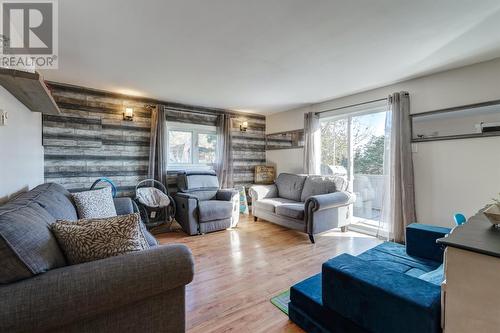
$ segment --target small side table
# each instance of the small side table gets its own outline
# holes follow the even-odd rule
[[[244,186],[240,185],[239,186],[235,186],[235,189],[239,191],[240,199],[240,213],[243,214],[249,214],[248,201],[247,202],[246,190]]]

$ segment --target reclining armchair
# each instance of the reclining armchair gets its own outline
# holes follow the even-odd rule
[[[215,171],[187,171],[178,174],[177,179],[177,185],[179,190],[174,197],[176,205],[176,219],[186,233],[190,235],[197,235],[225,229],[236,226],[239,220],[239,191],[232,189],[219,189],[219,183]]]

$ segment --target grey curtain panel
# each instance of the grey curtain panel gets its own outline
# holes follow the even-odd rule
[[[230,115],[222,114],[218,117],[217,132],[217,160],[215,168],[219,181],[221,188],[228,188],[233,186],[233,168],[232,161],[231,140],[232,120]]]
[[[389,167],[390,181],[390,207],[389,211],[392,228],[392,238],[397,242],[404,242],[405,238],[405,229],[407,225],[416,221],[414,186],[414,176],[412,155],[411,142],[410,103],[409,93],[405,92],[393,93],[388,98],[391,118],[390,153],[390,163]]]
[[[321,143],[320,138],[320,125],[319,116],[313,112],[309,112],[304,115],[304,158],[303,165],[304,173],[309,174],[320,174]]]
[[[158,105],[152,109],[151,121],[150,145],[148,171],[148,178],[156,179],[166,185],[166,170],[167,166],[166,151],[166,116],[165,107],[162,105]]]

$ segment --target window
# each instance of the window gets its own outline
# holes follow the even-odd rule
[[[211,164],[215,163],[216,159],[216,149],[217,137],[215,133],[198,133],[198,162],[202,164]]]
[[[167,166],[169,170],[188,169],[194,169],[199,168],[203,169],[212,167],[216,160],[217,135],[215,126],[210,126],[170,122],[167,122],[167,157],[168,161]]]
[[[168,163],[177,164],[187,164],[192,163],[192,132],[183,131],[175,130],[169,130],[169,138]]]
[[[389,113],[385,103],[365,106],[361,109],[348,110],[343,114],[329,114],[322,115],[320,123],[321,135],[321,174],[339,174],[344,176],[349,180],[349,189],[355,193],[357,198],[353,208],[353,222],[358,224],[358,226],[374,233],[383,232],[382,209],[389,193],[386,186],[388,177],[385,168],[386,149],[389,149],[386,125],[386,118]]]

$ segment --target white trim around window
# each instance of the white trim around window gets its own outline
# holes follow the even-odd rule
[[[187,170],[185,169],[194,170],[202,170],[213,169],[213,163],[199,162],[200,157],[199,144],[198,142],[200,134],[217,135],[216,126],[202,125],[167,121],[167,133],[166,137],[167,143],[167,170]],[[189,159],[184,163],[174,163],[170,160],[171,148],[169,139],[171,132],[180,132],[189,133],[190,139],[190,151],[188,156],[185,156]],[[217,143],[215,143],[215,148],[217,147]]]

